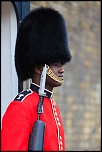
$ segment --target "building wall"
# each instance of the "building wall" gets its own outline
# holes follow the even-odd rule
[[[72,61],[65,66],[65,78],[64,82],[62,86],[54,89],[54,98],[59,107],[60,108],[65,130],[66,150],[70,151],[96,151],[101,149],[101,105],[101,75],[100,64],[101,56],[100,58],[101,53],[100,46],[100,5],[101,7],[100,1],[31,1],[30,5],[31,9],[40,6],[51,6],[59,11],[63,14],[67,24],[68,29],[69,45],[72,56]]]
[[[17,19],[15,11],[13,6],[11,2],[9,1],[2,1],[1,6],[1,120],[2,122],[2,118],[10,102],[11,102],[18,92],[18,80],[15,68],[14,59],[15,44],[17,31]]]

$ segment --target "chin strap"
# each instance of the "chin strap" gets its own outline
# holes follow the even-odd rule
[[[64,82],[63,81],[61,78],[57,77],[49,67],[47,64],[47,69],[46,74],[54,80],[60,83]]]

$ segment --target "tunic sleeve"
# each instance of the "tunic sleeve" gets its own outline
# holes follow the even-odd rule
[[[4,151],[13,151],[11,150],[15,151],[15,150],[19,151],[23,150],[27,151],[28,149],[28,145],[29,137],[31,130],[31,120],[29,112],[28,112],[26,107],[20,102],[11,102],[11,103],[8,107],[3,117],[2,122],[1,139],[1,150]]]

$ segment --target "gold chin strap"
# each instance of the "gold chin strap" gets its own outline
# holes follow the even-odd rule
[[[49,67],[47,64],[47,69],[46,74],[54,80],[60,83],[64,82],[63,81],[61,78],[57,77]]]

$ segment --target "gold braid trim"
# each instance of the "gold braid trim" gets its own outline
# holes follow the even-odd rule
[[[57,77],[49,67],[47,64],[47,69],[46,74],[54,80],[60,83],[64,82],[63,81],[61,78]]]

